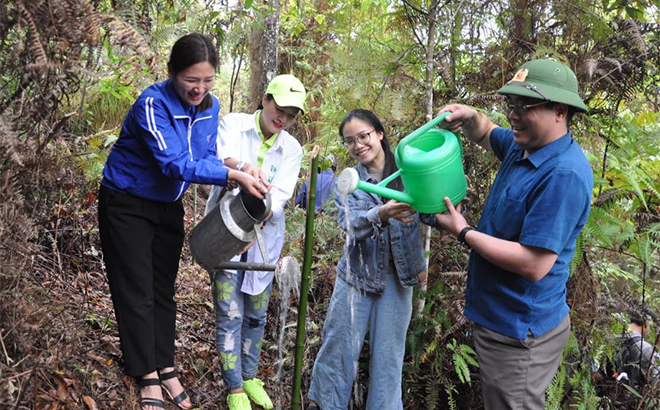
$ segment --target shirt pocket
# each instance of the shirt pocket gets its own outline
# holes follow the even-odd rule
[[[511,195],[508,189],[501,198],[491,218],[492,226],[498,238],[502,239],[515,241],[519,239],[525,218],[526,212],[526,208],[525,201]]]

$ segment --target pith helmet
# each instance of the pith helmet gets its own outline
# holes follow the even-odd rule
[[[554,60],[544,59],[536,59],[528,62],[521,66],[515,75],[513,79],[497,91],[497,93],[507,95],[517,95],[521,96],[541,99],[564,104],[574,107],[580,112],[587,112],[587,108],[578,93],[578,86],[577,79],[573,71],[568,67]]]

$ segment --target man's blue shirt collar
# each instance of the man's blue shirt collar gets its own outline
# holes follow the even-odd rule
[[[517,161],[528,160],[534,167],[538,168],[547,160],[556,156],[565,150],[570,144],[572,140],[571,133],[569,130],[568,133],[556,140],[542,147],[534,153],[530,154],[527,158],[523,158],[524,149],[517,145],[513,149],[521,152]]]

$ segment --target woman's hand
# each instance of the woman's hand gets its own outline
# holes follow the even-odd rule
[[[245,162],[241,170],[241,171],[249,174],[266,185],[267,189],[271,189],[271,184],[268,183],[266,175],[262,168],[253,165]]]
[[[258,180],[248,173],[230,169],[227,176],[228,182],[234,182],[241,186],[242,189],[246,191],[250,194],[260,199],[263,199],[268,191],[269,185],[267,186],[261,181]]]
[[[237,255],[241,255],[249,250],[253,245],[256,241],[256,239],[254,239],[236,254]]]
[[[409,204],[401,202],[394,200],[390,200],[385,204],[380,207],[379,214],[381,221],[385,222],[390,219],[394,219],[402,223],[406,223],[413,222],[414,219],[410,217],[416,213]]]

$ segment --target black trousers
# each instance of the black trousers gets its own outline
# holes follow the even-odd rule
[[[102,186],[100,190],[98,213],[103,255],[117,322],[126,371],[129,376],[138,377],[162,368],[173,366],[176,308],[174,289],[184,237],[183,208],[181,201],[166,203],[141,198]]]

